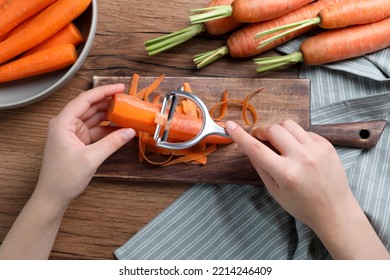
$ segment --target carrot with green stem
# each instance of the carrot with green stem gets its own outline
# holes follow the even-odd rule
[[[7,1],[1,1],[3,2],[0,6],[0,13],[1,17],[0,24],[0,36],[7,34],[11,30],[18,25],[31,16],[39,12],[57,0],[9,0]]]
[[[233,20],[232,17],[225,17],[227,18],[213,20],[213,21],[191,25],[187,27],[177,31],[154,39],[149,40],[144,43],[146,51],[150,55],[154,55],[169,49],[173,47],[183,43],[189,40],[199,34],[206,31],[211,35],[221,35],[230,32],[235,29],[236,29],[243,24]],[[234,0],[213,0],[207,5],[210,7],[221,5],[230,5]]]
[[[300,47],[300,51],[288,55],[275,57],[259,58],[254,60],[256,64],[260,66],[255,70],[260,73],[293,63],[302,62],[308,65],[322,65],[328,63],[344,60],[350,58],[358,57],[363,55],[381,50],[390,46],[390,17],[378,22],[330,30],[311,37],[303,42]]]
[[[20,58],[0,66],[0,82],[7,82],[42,74],[65,68],[66,67],[72,65],[77,59],[77,53],[73,44],[64,44],[51,47],[40,51],[25,57]]]
[[[90,4],[92,0],[57,0],[45,9],[30,22],[26,25],[24,29],[0,43],[0,63],[7,61],[37,45],[44,41],[66,26],[81,14]]]
[[[250,23],[264,21],[276,18],[281,16],[306,5],[314,1],[314,0],[278,0],[234,0],[231,5],[223,5],[215,7],[210,7],[191,10],[191,12],[200,13],[189,17],[192,24],[200,23],[231,16],[236,21],[246,23]]]
[[[270,44],[262,48],[258,48],[258,44],[260,43],[260,39],[254,40],[255,34],[277,27],[287,24],[314,17],[326,6],[343,0],[319,0],[315,2],[293,11],[278,18],[267,21],[255,23],[252,23],[236,31],[229,36],[227,40],[227,45],[221,47],[215,50],[196,55],[194,56],[193,60],[197,67],[199,69],[215,61],[228,54],[232,57],[237,58],[242,58],[254,56],[271,49],[295,37],[315,28],[317,26],[309,26],[303,29],[298,30],[274,41]]]
[[[259,47],[263,47],[273,41],[299,29],[305,28],[308,26],[317,25],[324,29],[330,29],[341,28],[353,25],[365,24],[379,21],[390,16],[390,0],[354,0],[352,1],[344,1],[326,7],[319,12],[317,17],[312,18],[290,24],[285,25],[256,34],[255,39],[258,39],[264,36],[275,33],[282,30],[287,30],[261,41]]]

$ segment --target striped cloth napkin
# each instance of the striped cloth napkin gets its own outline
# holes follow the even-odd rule
[[[329,254],[313,231],[304,224],[290,216],[277,204],[264,187],[247,185],[223,185],[195,184],[187,191],[127,242],[114,252],[118,259],[276,259],[331,259]],[[348,122],[381,119],[389,119],[390,105],[390,48],[364,57],[322,66],[302,66],[300,77],[311,79],[312,89],[312,112],[311,119],[313,124]],[[367,150],[348,148],[336,148],[348,175],[351,189],[384,244],[390,251],[390,128],[387,125],[375,149]],[[302,37],[278,48],[281,52],[290,53],[298,50],[300,42],[306,37]]]

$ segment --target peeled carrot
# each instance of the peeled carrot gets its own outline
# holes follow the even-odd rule
[[[156,115],[160,114],[161,107],[157,105],[144,101],[136,97],[125,94],[117,94],[113,96],[108,108],[107,113],[108,120],[112,121],[117,125],[123,127],[130,127],[138,131],[150,133],[154,133],[156,128],[156,122],[155,124]],[[186,141],[194,138],[200,131],[203,124],[203,120],[192,118],[183,114],[175,113],[171,126],[169,137],[173,139],[182,140]],[[208,143],[224,144],[231,143],[232,140],[221,136],[211,135],[204,139]]]
[[[300,51],[284,56],[263,58],[255,59],[255,63],[261,66],[256,71],[262,72],[276,68],[290,63],[303,62],[309,65],[320,65],[324,64],[361,56],[370,53],[381,50],[390,46],[390,41],[389,37],[390,31],[390,17],[381,21],[363,25],[359,25],[343,28],[330,30],[314,36],[306,40],[301,44]]]
[[[297,30],[294,32],[276,40],[264,47],[258,48],[260,40],[253,40],[256,34],[279,26],[314,17],[318,14],[318,12],[328,5],[342,1],[343,0],[319,0],[315,2],[277,18],[267,21],[250,24],[236,31],[227,38],[227,45],[212,51],[207,52],[194,56],[194,62],[197,66],[198,69],[203,67],[211,63],[228,54],[232,57],[239,58],[250,57],[261,53],[271,49],[295,37],[315,28],[315,26],[309,26],[303,29]]]
[[[81,14],[90,4],[92,0],[80,0],[76,1],[72,0],[57,0],[45,9],[24,28],[24,29],[0,43],[0,63],[4,62],[22,53],[39,44],[47,39],[63,28]]]
[[[0,36],[6,34],[15,27],[31,16],[37,13],[45,8],[56,0],[8,0],[3,2],[0,6],[0,13],[1,17],[0,24]]]
[[[26,56],[36,52],[52,46],[64,44],[72,44],[76,47],[81,44],[84,40],[84,38],[79,29],[73,23],[69,23],[69,24],[52,36],[40,44],[32,48],[23,54],[23,56]]]
[[[178,45],[183,43],[189,40],[199,34],[206,31],[211,35],[221,35],[229,32],[237,28],[243,24],[232,19],[232,17],[225,17],[227,18],[213,20],[208,22],[191,25],[187,27],[167,35],[162,36],[154,39],[149,40],[145,42],[145,48],[149,55],[154,55]],[[222,5],[230,5],[234,0],[211,0],[207,6],[212,7]]]
[[[390,16],[390,0],[355,0],[351,1],[344,1],[327,6],[319,12],[317,17],[312,18],[294,23],[286,25],[257,34],[256,39],[266,35],[274,33],[278,31],[287,29],[288,30],[273,36],[261,42],[261,46],[265,46],[266,44],[298,29],[304,28],[311,25],[317,25],[324,29],[330,29],[341,28],[353,25],[370,23],[379,21]]]
[[[58,70],[73,64],[77,59],[77,53],[73,44],[64,44],[48,48],[38,52],[2,65],[0,67],[0,82],[4,82],[11,81],[33,76]]]
[[[263,0],[254,0],[250,1],[246,0],[234,0],[231,5],[227,5],[215,7],[215,8],[212,7],[190,10],[197,13],[212,10],[210,12],[196,15],[190,16],[191,23],[194,24],[225,17],[230,16],[237,22],[241,22],[250,23],[264,21],[279,17],[304,6],[314,1],[314,0]]]

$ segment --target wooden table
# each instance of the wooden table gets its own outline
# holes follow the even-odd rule
[[[259,78],[251,59],[239,60],[225,58],[201,70],[195,70],[192,61],[192,55],[223,46],[225,37],[211,38],[205,34],[167,52],[151,57],[146,54],[143,43],[144,41],[178,29],[187,26],[188,9],[206,5],[209,1],[203,0],[148,1],[128,0],[113,1],[98,0],[98,23],[95,41],[88,57],[76,76],[57,92],[42,101],[22,108],[0,111],[0,242],[4,239],[12,224],[33,191],[38,177],[46,134],[48,121],[59,112],[67,102],[83,91],[90,89],[93,75],[108,76],[130,76],[135,72],[143,76],[156,76],[164,73],[168,76],[252,77]],[[114,259],[113,251],[125,242],[182,194],[191,185],[180,183],[155,183],[93,178],[85,192],[72,203],[65,215],[51,255],[52,259]],[[260,76],[270,78],[297,78],[297,67],[290,67]],[[273,51],[263,55],[275,54]]]

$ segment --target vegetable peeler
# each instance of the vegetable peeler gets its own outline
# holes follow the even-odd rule
[[[167,113],[167,117],[165,125],[164,130],[161,137],[160,136],[161,134],[162,124],[158,122],[154,135],[154,140],[156,141],[156,145],[159,147],[165,148],[173,150],[178,150],[188,148],[193,146],[200,142],[204,138],[210,135],[217,135],[229,138],[231,138],[227,133],[225,129],[214,122],[209,113],[207,107],[201,99],[195,95],[191,93],[184,91],[180,88],[179,90],[174,90],[167,94],[164,99],[161,110],[160,115],[165,116],[167,107],[169,106],[169,109]],[[192,100],[199,108],[203,118],[203,124],[201,129],[199,133],[192,139],[187,141],[174,143],[167,141],[171,124],[178,101],[179,97],[183,97]]]

